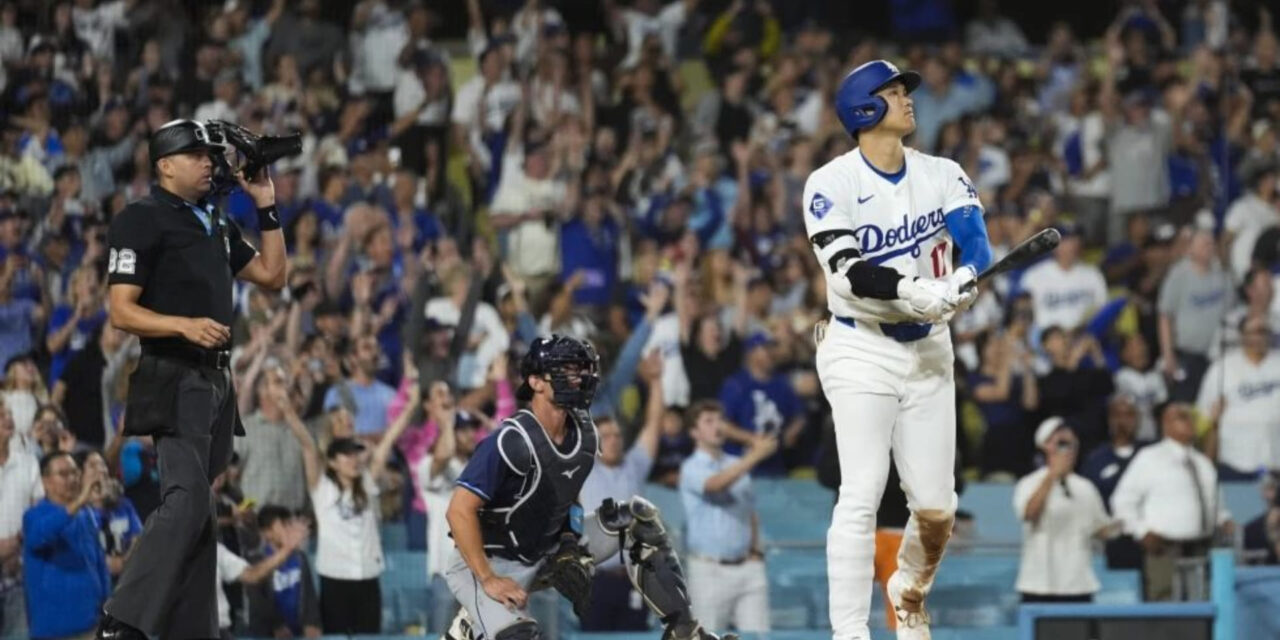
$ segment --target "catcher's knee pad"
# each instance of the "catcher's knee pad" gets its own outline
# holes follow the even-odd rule
[[[521,620],[511,625],[504,628],[496,633],[494,640],[541,640],[542,636],[540,628],[537,622],[532,620]]]

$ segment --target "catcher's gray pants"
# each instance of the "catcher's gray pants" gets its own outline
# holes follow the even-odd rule
[[[529,601],[524,608],[510,609],[488,596],[455,547],[451,550],[445,578],[452,593],[466,611],[474,625],[473,633],[479,638],[482,633],[484,640],[493,640],[499,631],[520,621],[534,619],[529,610]],[[597,564],[619,553],[619,537],[607,533],[601,528],[596,513],[589,513],[583,519],[584,536],[582,542]],[[531,566],[514,560],[490,556],[489,561],[495,574],[512,579],[527,593],[545,562],[542,558]]]

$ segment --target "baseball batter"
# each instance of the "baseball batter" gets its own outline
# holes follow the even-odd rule
[[[859,146],[816,170],[809,178],[803,194],[807,234],[827,277],[830,320],[818,329],[817,370],[833,412],[842,481],[827,541],[830,613],[835,640],[869,640],[868,620],[873,574],[875,515],[886,481],[892,452],[911,511],[899,552],[898,569],[888,580],[887,591],[899,621],[898,639],[929,639],[929,619],[924,603],[951,532],[957,500],[954,490],[955,406],[952,347],[947,320],[973,303],[977,293],[961,289],[992,261],[977,190],[956,162],[904,148],[901,140],[916,129],[910,94],[920,83],[920,76],[878,59],[858,67],[843,80],[836,96],[837,115]],[[961,265],[953,269],[952,256],[959,249]]]

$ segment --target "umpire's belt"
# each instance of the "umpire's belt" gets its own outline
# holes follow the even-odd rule
[[[143,355],[148,355],[179,360],[195,366],[224,370],[229,368],[230,350],[210,350],[194,346],[165,344],[167,345],[145,345],[142,350]]]
[[[903,343],[916,341],[926,337],[932,332],[933,325],[924,323],[879,323],[864,321],[864,326],[873,330],[877,327],[883,335]],[[855,319],[848,317],[834,316],[835,320],[852,328],[857,326]]]

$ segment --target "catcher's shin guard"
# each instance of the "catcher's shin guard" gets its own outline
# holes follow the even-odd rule
[[[657,507],[642,497],[636,496],[624,504],[606,500],[598,511],[599,524],[608,534],[621,536],[620,547],[629,578],[652,612],[662,620],[665,626],[662,640],[715,640],[718,636],[701,628],[691,614],[689,597],[681,565],[671,546]]]

